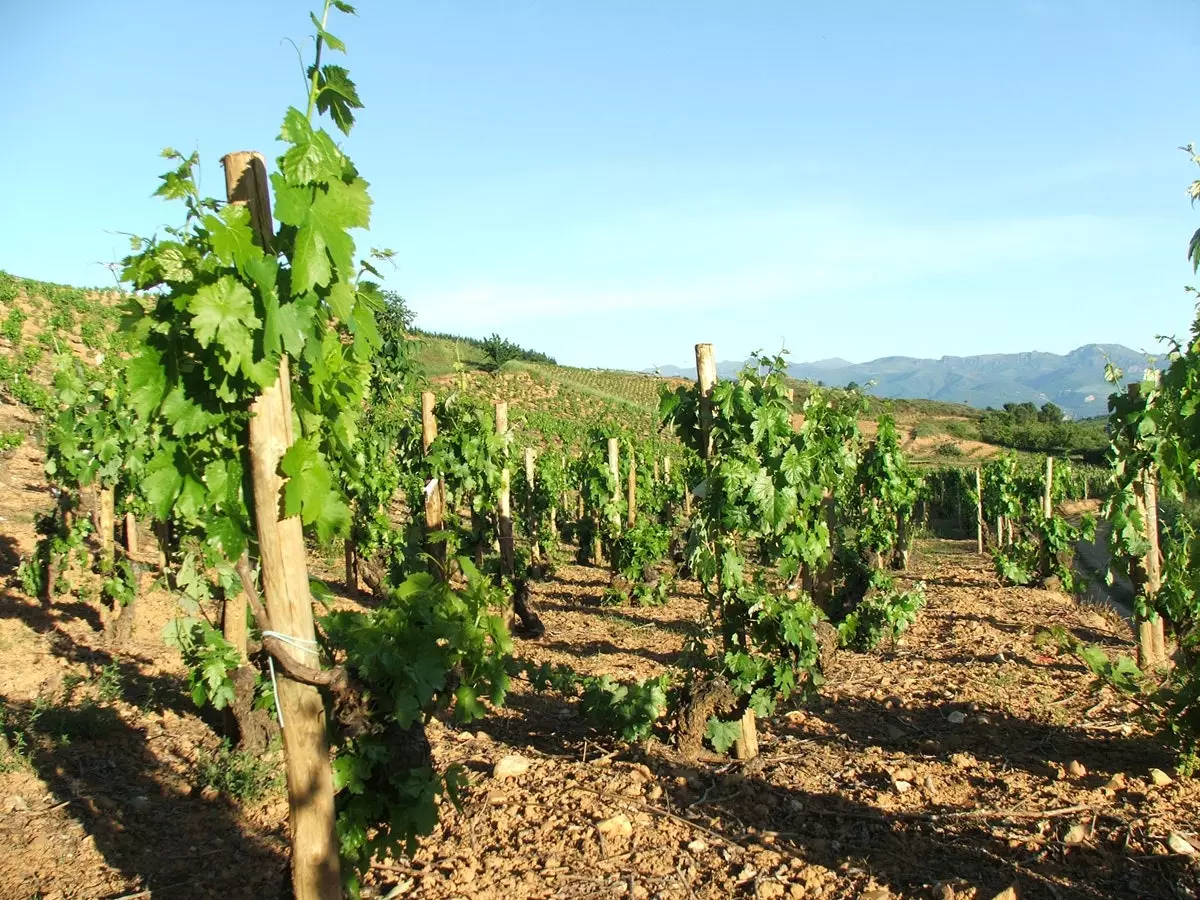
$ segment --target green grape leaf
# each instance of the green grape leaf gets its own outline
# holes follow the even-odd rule
[[[332,483],[327,467],[316,445],[307,439],[301,438],[294,443],[283,456],[279,467],[288,478],[284,489],[285,499],[285,516],[301,515],[306,524],[314,520],[325,501]],[[305,510],[311,511],[308,517],[302,516]]]
[[[327,45],[328,49],[344,53],[346,50],[345,44],[326,30],[316,15],[310,12],[310,18],[315,28],[318,37]]]
[[[210,518],[206,524],[207,543],[219,550],[224,557],[231,560],[237,559],[246,548],[248,544],[248,536],[239,523],[232,516],[218,515]]]
[[[710,741],[717,752],[723,754],[727,752],[741,736],[741,726],[740,721],[725,722],[715,716],[711,716],[707,723],[706,736]]]
[[[213,423],[214,417],[185,395],[181,384],[177,384],[162,402],[161,413],[171,425],[171,431],[177,438],[202,433]]]
[[[192,327],[197,340],[206,349],[215,342],[225,349],[228,355],[224,367],[227,372],[235,371],[244,361],[247,365],[253,362],[253,330],[262,324],[254,313],[254,299],[248,288],[231,276],[225,274],[216,283],[200,288],[188,303],[188,311],[192,313]]]
[[[335,65],[324,65],[318,75],[318,91],[316,105],[320,113],[328,112],[339,130],[348,135],[355,121],[352,110],[361,109],[363,105],[358,95],[357,90],[346,69]]]
[[[457,721],[468,723],[481,718],[486,715],[486,708],[479,701],[476,693],[472,686],[464,683],[459,686],[455,693],[456,702],[455,707],[455,717]]]
[[[183,483],[183,476],[177,469],[173,458],[174,454],[172,450],[158,453],[147,467],[147,474],[141,483],[141,490],[157,520],[167,522]]]
[[[246,275],[250,267],[263,257],[263,251],[256,245],[253,231],[250,224],[250,210],[245,204],[229,204],[222,209],[219,216],[209,215],[204,218],[204,226],[209,232],[214,253],[223,264],[235,266],[240,273]]]
[[[295,186],[321,182],[325,183],[340,179],[345,167],[345,159],[332,140],[323,130],[314,130],[306,116],[293,107],[286,112],[279,139],[292,145],[279,160],[280,172],[285,183]],[[282,216],[278,206],[278,184],[276,184],[277,193],[276,218],[286,224],[295,224]]]
[[[288,479],[284,487],[284,511],[287,516],[300,515],[303,524],[310,525],[315,523],[321,540],[326,541],[336,534],[344,532],[349,520],[348,508],[332,491],[332,477],[325,458],[310,440],[302,438],[296,441],[281,460],[281,469]]]
[[[292,262],[292,287],[293,295],[300,294],[319,286],[325,286],[330,282],[333,272],[327,251],[327,246],[324,231],[309,224],[307,219],[305,224],[297,231]]]
[[[291,357],[297,359],[301,356],[314,311],[310,303],[303,303],[302,298],[295,301],[280,305],[277,314],[277,325],[284,349]]]
[[[166,374],[163,367],[161,354],[154,347],[147,345],[142,348],[141,353],[130,361],[125,370],[126,381],[130,390],[129,403],[134,412],[142,419],[149,419],[162,401],[166,390]]]

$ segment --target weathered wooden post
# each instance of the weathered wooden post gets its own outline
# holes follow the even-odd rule
[[[1144,490],[1146,534],[1149,546],[1145,559],[1147,597],[1154,598],[1162,587],[1162,560],[1160,548],[1157,508],[1157,490],[1156,477],[1152,470],[1147,470],[1144,474]],[[1153,649],[1153,664],[1157,667],[1167,667],[1170,663],[1166,652],[1165,639],[1165,624],[1162,615],[1156,615],[1151,624],[1151,637]]]
[[[124,516],[124,534],[125,546],[127,553],[131,558],[137,555],[139,551],[139,544],[136,519],[131,511],[127,511]]]
[[[505,454],[506,461],[501,471],[498,518],[501,574],[511,579],[515,574],[515,553],[511,504],[511,475]],[[500,401],[495,403],[495,424],[496,432],[506,447],[508,439],[508,402]],[[512,625],[513,617],[510,613],[509,625]]]
[[[698,378],[700,415],[699,416],[699,425],[701,433],[700,456],[707,462],[711,454],[711,433],[713,417],[711,394],[717,380],[715,358],[712,344],[708,343],[695,344],[695,353]]]
[[[717,379],[715,359],[712,343],[697,343],[695,347],[695,352],[699,398],[700,453],[707,470],[712,452],[712,425],[713,421],[712,392]],[[747,708],[741,719],[741,734],[734,744],[735,756],[740,759],[750,759],[758,755],[758,746],[755,715],[752,709]]]
[[[293,442],[289,360],[285,354],[280,360],[277,379],[252,403],[248,433],[255,519],[265,605],[273,628],[290,639],[281,650],[297,663],[311,667],[315,661],[315,649],[316,645],[302,525],[298,515],[280,519],[282,480],[278,463]],[[293,892],[297,900],[331,900],[342,896],[332,777],[326,732],[324,702],[317,688],[278,675],[276,694],[281,719],[289,802]],[[273,239],[265,160],[256,152],[238,152],[223,156],[228,202],[248,205],[257,238],[268,249]]]
[[[1043,511],[1045,519],[1051,519],[1053,516],[1053,504],[1052,493],[1054,460],[1052,456],[1046,456],[1046,465],[1043,504]]]
[[[608,438],[607,443],[608,465],[613,478],[614,488],[613,498],[615,502],[619,498],[620,492],[619,453],[619,440],[616,438]]]
[[[637,505],[636,468],[636,455],[631,449],[629,455],[629,461],[627,481],[627,527],[632,528],[636,525]]]
[[[424,503],[426,527],[426,552],[432,557],[441,574],[445,578],[446,556],[447,546],[444,539],[431,537],[444,529],[444,488],[441,478],[437,476],[424,486]],[[429,390],[421,393],[422,441],[423,453],[427,456],[437,436],[437,422],[435,412],[435,394]]]
[[[977,553],[983,556],[984,550],[984,521],[982,491],[982,482],[981,467],[977,466],[975,470],[975,482],[977,498]]]
[[[541,562],[541,549],[538,536],[537,522],[535,522],[534,500],[536,451],[531,447],[526,447],[524,453],[524,470],[528,494],[528,501],[525,514],[533,535],[531,541],[531,558],[533,562]]]
[[[358,556],[355,543],[351,537],[345,539],[344,548],[345,586],[350,597],[357,597],[359,590]]]
[[[114,555],[115,512],[114,490],[111,486],[107,487],[100,485],[97,491],[97,531],[100,547],[100,557],[102,564],[106,567],[111,567]]]
[[[1142,557],[1134,562],[1132,574],[1134,590],[1144,597],[1147,605],[1151,605],[1161,586],[1161,560],[1158,537],[1156,479],[1152,473],[1143,471],[1133,484],[1137,509],[1143,521],[1149,549]],[[1151,619],[1138,614],[1136,621],[1138,636],[1138,661],[1140,666],[1147,669],[1161,668],[1168,664],[1165,646],[1165,634],[1164,621],[1162,615],[1154,615]]]

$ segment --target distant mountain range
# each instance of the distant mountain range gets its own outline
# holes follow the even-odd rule
[[[787,372],[793,378],[840,387],[853,383],[865,388],[871,382],[875,382],[867,391],[875,397],[925,399],[964,403],[977,408],[1002,407],[1004,403],[1030,401],[1039,406],[1052,400],[1074,419],[1107,414],[1107,397],[1113,388],[1104,381],[1105,362],[1110,361],[1132,377],[1138,377],[1148,364],[1145,355],[1119,344],[1087,344],[1063,355],[1041,352],[1029,352],[961,357],[945,356],[938,360],[893,356],[858,364],[837,358],[790,365]],[[719,377],[734,377],[745,363],[731,361],[718,363]],[[664,376],[695,377],[695,368],[664,367],[657,370]]]

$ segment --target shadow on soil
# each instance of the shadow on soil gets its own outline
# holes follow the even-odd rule
[[[45,814],[61,818],[60,834],[70,835],[68,822],[73,819],[91,836],[108,866],[155,898],[269,898],[290,896],[287,848],[283,838],[258,838],[242,831],[236,809],[221,796],[210,800],[195,795],[192,781],[181,781],[154,753],[151,744],[168,736],[168,729],[146,715],[129,722],[111,701],[79,698],[80,677],[56,675],[43,684],[39,698],[31,703],[0,697],[0,724],[6,753],[20,755],[46,784],[53,798],[40,807],[11,814],[29,821]],[[121,699],[148,714],[166,711],[195,714],[196,710],[177,675],[146,675],[142,669],[150,661],[131,654],[117,654],[80,644],[49,619],[42,608],[22,597],[5,597],[5,615],[21,617],[47,637],[47,652],[65,661],[87,667],[86,682],[113,685]],[[103,898],[105,893],[83,888],[85,895]],[[74,855],[73,846],[64,843],[63,853]]]
[[[887,708],[887,701],[853,700],[819,704],[812,714],[832,727],[830,736],[810,731],[783,718],[759,725],[769,739],[760,764],[741,774],[735,765],[690,764],[658,748],[624,745],[591,729],[561,697],[513,694],[508,707],[514,715],[488,720],[479,726],[498,741],[559,757],[614,753],[652,768],[668,794],[651,809],[680,816],[727,837],[736,852],[730,863],[741,867],[735,845],[754,843],[763,832],[775,833],[770,849],[849,875],[870,875],[900,896],[933,897],[932,885],[962,879],[979,888],[978,896],[991,897],[1016,882],[1022,898],[1051,900],[1141,897],[1178,898],[1180,884],[1199,886],[1185,859],[1132,858],[1116,843],[1065,849],[1060,839],[1077,817],[1051,818],[1049,840],[1042,840],[1032,818],[1005,821],[1003,814],[973,818],[937,802],[936,787],[920,813],[889,813],[853,798],[848,791],[811,791],[786,786],[786,775],[774,783],[758,773],[786,765],[804,768],[804,757],[790,752],[772,760],[777,738],[792,738],[781,746],[836,744],[842,749],[876,747],[914,759],[944,759],[963,753],[962,779],[997,789],[995,776],[976,774],[984,762],[999,770],[1022,769],[1041,779],[1058,778],[1058,769],[1077,759],[1088,769],[1085,785],[1098,788],[1114,773],[1171,767],[1171,756],[1158,741],[1093,730],[1077,724],[1033,721],[987,707],[969,712],[963,724],[951,724],[948,713],[960,707],[935,694],[913,696],[916,709]],[[890,779],[880,765],[874,773],[866,763],[853,787],[890,793]],[[1104,834],[1120,823],[1100,810],[1095,813]]]
[[[659,619],[627,611],[620,607],[595,604],[580,604],[573,595],[556,592],[544,592],[535,597],[536,610],[541,611],[545,610],[574,613],[602,618],[619,619],[633,626],[645,626],[687,635],[695,632],[696,624],[688,619]]]

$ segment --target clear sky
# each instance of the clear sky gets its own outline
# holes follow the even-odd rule
[[[493,331],[571,364],[640,367],[690,363],[695,341],[712,341],[721,360],[786,345],[795,361],[1070,349],[1093,341],[1151,348],[1157,333],[1185,334],[1192,317],[1185,244],[1200,220],[1183,192],[1196,172],[1176,146],[1200,138],[1193,71],[1200,43],[1200,5],[1182,0],[1072,2],[1061,0],[850,2],[671,0],[441,0],[421,3],[360,0],[358,17],[333,21],[366,107],[344,147],[373,187],[373,227],[358,242],[399,251],[386,285],[408,298],[423,328],[483,336]],[[273,159],[282,112],[304,99],[300,62],[287,40],[306,37],[310,4],[272,0],[183,3],[44,1],[14,5],[6,14],[7,85],[0,97],[0,267],[15,274],[87,286],[111,279],[101,264],[127,252],[122,232],[144,234],[179,220],[174,208],[154,198],[162,146],[201,151],[206,191],[224,192],[218,158],[231,149],[259,149]]]

